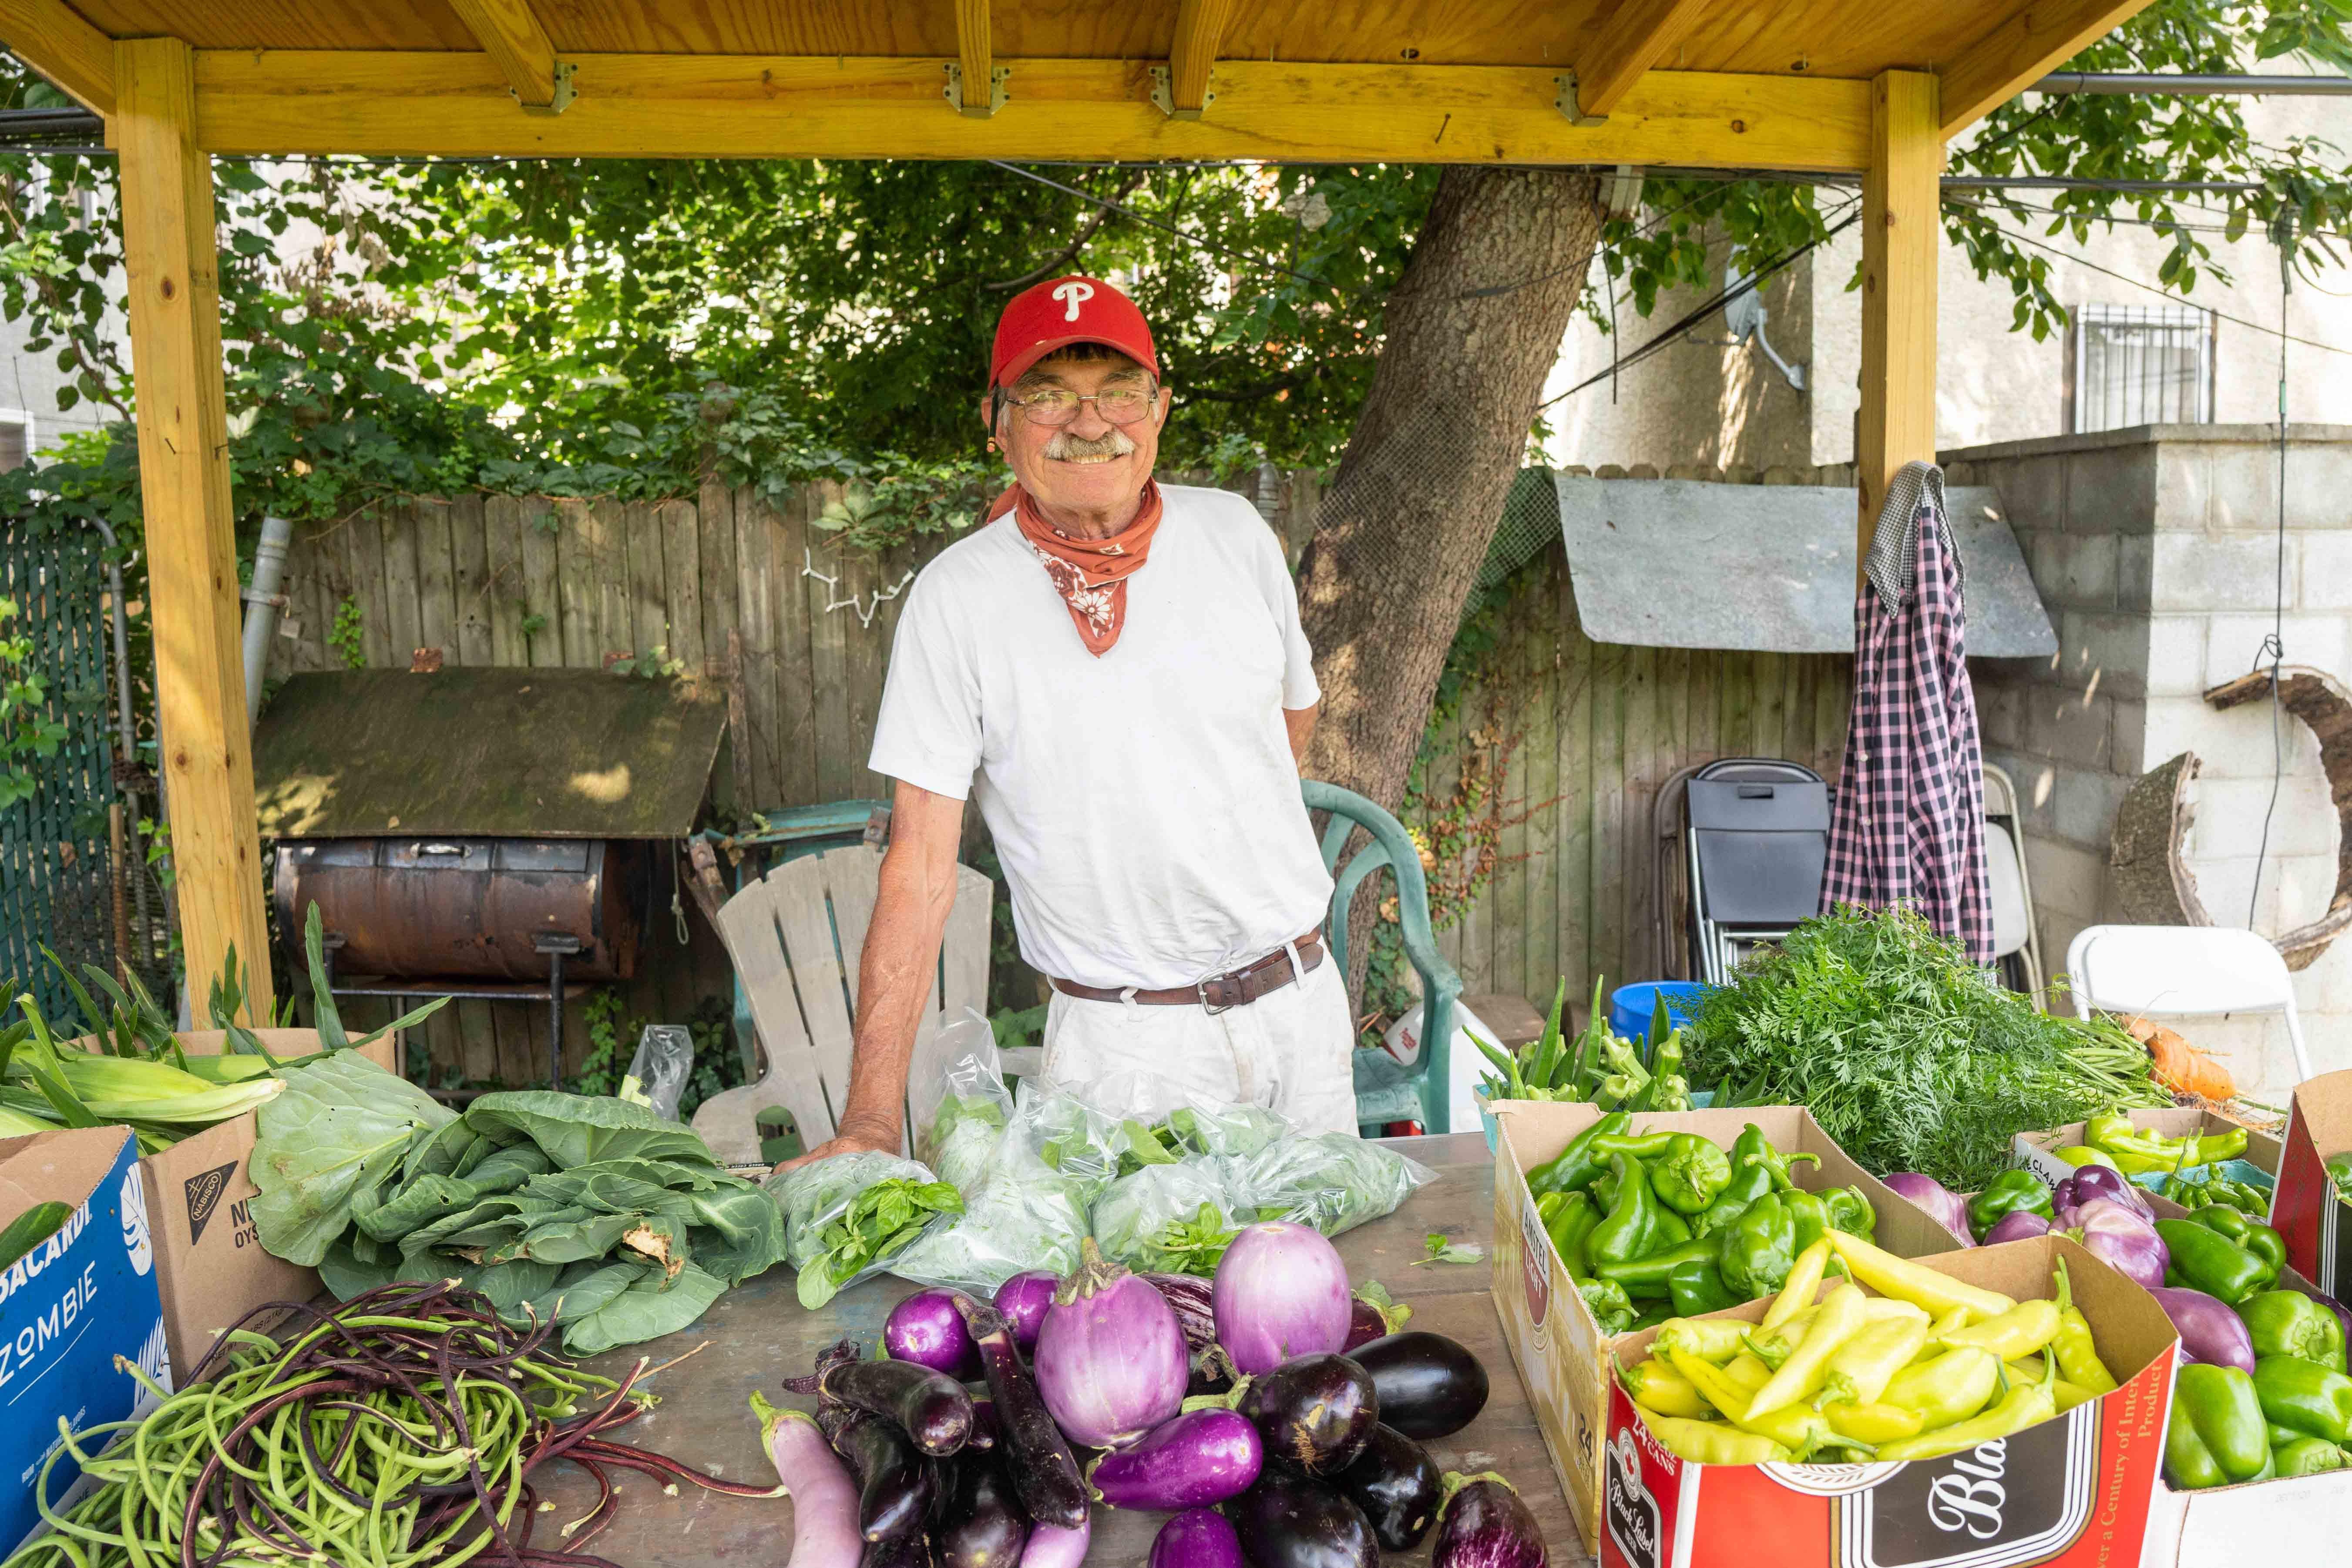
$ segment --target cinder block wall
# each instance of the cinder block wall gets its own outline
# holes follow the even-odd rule
[[[2252,923],[2270,934],[2323,913],[2336,883],[2337,829],[2313,737],[2291,714],[2276,714],[2281,775],[2264,856],[2258,858],[2273,774],[2273,710],[2267,702],[2218,713],[2201,693],[2256,666],[2280,591],[2277,426],[2164,426],[1969,448],[1944,454],[1949,482],[1996,489],[2060,636],[2061,652],[2048,660],[1977,660],[1972,668],[1987,754],[2016,778],[2025,816],[2025,847],[2045,962],[2063,969],[2067,944],[2084,926],[2123,918],[2109,896],[2106,866],[2115,812],[2135,779],[2185,749],[2200,758],[2186,858],[2216,924],[2247,924],[2256,865],[2264,865]],[[2287,658],[2352,681],[2352,426],[2292,426],[2287,444],[2283,635]],[[2295,978],[2314,1070],[2352,1066],[2352,937],[2347,937]],[[2282,1103],[2294,1077],[2284,1033],[2273,1019],[2201,1023],[2190,1037],[2224,1052],[2243,1089]]]

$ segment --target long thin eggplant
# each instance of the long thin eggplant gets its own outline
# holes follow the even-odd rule
[[[1268,1457],[1309,1476],[1328,1477],[1346,1468],[1361,1451],[1381,1417],[1374,1379],[1353,1361],[1330,1352],[1293,1358],[1237,1389],[1233,1406],[1256,1427]]]
[[[938,1568],[1017,1568],[1029,1534],[1029,1522],[1020,1505],[1001,1451],[968,1451],[952,1461],[954,1472],[942,1521],[933,1538]]]
[[[1444,1481],[1448,1494],[1431,1555],[1430,1568],[1547,1568],[1548,1552],[1538,1523],[1511,1485],[1497,1473],[1483,1472],[1475,1476],[1449,1473]]]
[[[870,1543],[920,1535],[930,1522],[936,1501],[935,1475],[909,1438],[887,1418],[864,1410],[836,1405],[822,1408],[817,1416],[821,1429],[859,1482],[858,1521],[861,1536]]]
[[[1230,1505],[1230,1513],[1245,1556],[1254,1568],[1378,1568],[1381,1549],[1370,1523],[1354,1502],[1322,1485],[1269,1467],[1257,1484]]]
[[[961,1385],[945,1374],[917,1363],[887,1360],[842,1363],[824,1367],[818,1379],[818,1393],[824,1397],[894,1420],[924,1455],[940,1458],[959,1452],[971,1434],[973,1417],[971,1397]]]
[[[1041,1523],[1034,1524],[1021,1561],[1021,1568],[1082,1568],[1090,1541],[1090,1524],[1089,1521],[1074,1529],[1066,1529]]]
[[[1408,1436],[1423,1439],[1447,1436],[1466,1426],[1482,1410],[1489,1396],[1489,1380],[1485,1368],[1466,1347],[1443,1335],[1411,1330],[1369,1342],[1348,1352],[1349,1357],[1370,1373],[1378,1394],[1380,1419]]]
[[[1384,1423],[1378,1424],[1358,1458],[1335,1478],[1336,1486],[1363,1510],[1384,1551],[1409,1552],[1416,1548],[1436,1518],[1444,1496],[1443,1473],[1421,1444]]]
[[[856,1568],[866,1548],[857,1521],[857,1487],[812,1417],[797,1409],[778,1409],[756,1390],[750,1396],[751,1406],[761,1426],[762,1442],[793,1499],[794,1534],[789,1561],[799,1568]]]
[[[1084,1527],[1088,1514],[1088,1496],[1070,1448],[1046,1408],[1018,1352],[1009,1323],[994,1308],[960,1296],[957,1303],[978,1345],[986,1381],[996,1413],[1000,1450],[1006,1458],[1021,1503],[1034,1524],[1073,1532]]]
[[[1148,1568],[1249,1568],[1233,1524],[1220,1513],[1209,1508],[1194,1508],[1171,1515],[1155,1537],[1148,1561]]]
[[[1210,1408],[1179,1415],[1151,1431],[1134,1446],[1103,1454],[1089,1466],[1085,1475],[1096,1496],[1113,1508],[1160,1510],[1181,1510],[1222,1502],[1254,1485],[1263,1467],[1263,1444],[1255,1425],[1235,1411]]]

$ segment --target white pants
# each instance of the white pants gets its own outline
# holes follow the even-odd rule
[[[1343,974],[1328,952],[1305,978],[1242,1005],[1213,1014],[1200,1005],[1150,1005],[1087,1000],[1055,991],[1050,1000],[1043,1044],[1043,1074],[1049,1082],[1073,1087],[1117,1073],[1147,1073],[1211,1100],[1262,1106],[1286,1116],[1301,1134],[1357,1131],[1352,1071],[1353,1029]]]

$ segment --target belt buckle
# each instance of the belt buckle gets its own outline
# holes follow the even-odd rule
[[[1223,986],[1232,976],[1220,974],[1197,982],[1195,989],[1204,1011],[1204,1016],[1214,1016],[1230,1010],[1237,1004],[1212,1002],[1211,988]],[[1224,994],[1220,988],[1219,994]]]

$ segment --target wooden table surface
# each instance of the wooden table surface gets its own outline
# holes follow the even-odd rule
[[[1487,1406],[1468,1427],[1428,1446],[1444,1469],[1501,1471],[1516,1484],[1543,1527],[1556,1568],[1589,1562],[1500,1331],[1486,1263],[1416,1265],[1431,1230],[1491,1244],[1493,1167],[1482,1136],[1474,1132],[1391,1142],[1439,1173],[1395,1213],[1336,1240],[1356,1284],[1375,1278],[1415,1310],[1409,1327],[1443,1333],[1467,1345],[1487,1367],[1493,1388]],[[755,1388],[778,1404],[811,1405],[781,1393],[781,1381],[808,1373],[816,1352],[845,1334],[871,1345],[893,1306],[916,1287],[887,1277],[852,1289],[814,1314],[798,1306],[791,1270],[780,1267],[724,1294],[698,1323],[678,1334],[594,1359],[592,1367],[619,1376],[642,1354],[657,1364],[701,1346],[698,1354],[640,1383],[661,1397],[655,1407],[615,1436],[728,1479],[773,1479],[748,1401]],[[688,1488],[667,1498],[651,1479],[615,1471],[622,1496],[616,1520],[587,1550],[627,1568],[686,1568],[740,1564],[783,1568],[792,1547],[791,1503],[786,1500],[738,1500]],[[1164,1515],[1097,1508],[1089,1564],[1142,1564]],[[555,1510],[541,1516],[533,1544],[557,1547],[561,1522],[585,1514],[594,1497],[584,1472],[562,1464],[543,1483]],[[1425,1562],[1423,1551],[1398,1562]]]

